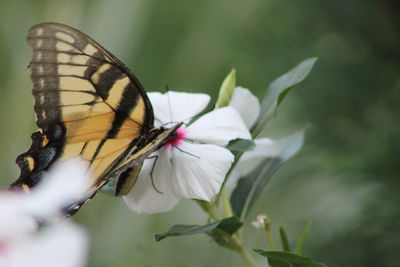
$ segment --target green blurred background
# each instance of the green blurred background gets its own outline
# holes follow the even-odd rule
[[[280,108],[278,118],[264,134],[274,137],[290,134],[307,123],[311,123],[304,149],[277,173],[258,204],[252,211],[251,218],[264,211],[272,218],[275,232],[280,225],[286,228],[292,241],[298,237],[305,222],[312,218],[314,225],[305,253],[330,266],[400,266],[399,162],[400,154],[399,100],[400,78],[400,3],[395,0],[300,0],[196,1],[114,0],[70,1],[60,0],[14,1],[0,0],[0,117],[2,124],[0,142],[1,185],[5,186],[18,176],[18,170],[13,159],[30,146],[30,134],[35,128],[29,73],[26,67],[32,52],[23,39],[30,25],[46,21],[54,21],[69,24],[87,33],[111,51],[131,68],[147,89],[164,91],[167,84],[173,90],[207,92],[215,97],[222,80],[234,66],[238,72],[238,84],[249,88],[260,98],[270,81],[307,57],[318,56],[319,60],[307,80],[290,93]],[[181,202],[172,212],[154,215],[141,215],[130,212],[121,200],[107,195],[99,195],[81,210],[76,218],[90,233],[92,242],[89,266],[97,267],[128,266],[242,266],[241,259],[230,251],[219,248],[204,235],[167,239],[157,244],[154,240],[154,234],[165,230],[175,223],[195,224],[204,222],[205,217],[197,206],[190,201]],[[246,236],[250,247],[267,248],[262,233],[248,227]]]

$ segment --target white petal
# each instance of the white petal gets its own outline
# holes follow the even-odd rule
[[[30,214],[44,218],[54,215],[67,205],[78,200],[89,190],[90,184],[90,179],[87,170],[87,166],[83,161],[76,159],[72,159],[61,162],[53,167],[42,182],[37,187],[33,188],[30,194],[26,195],[25,207],[29,212]]]
[[[173,171],[174,172],[171,180],[172,188],[176,196],[180,198],[209,200],[219,192],[222,182],[234,159],[234,157],[230,151],[224,148],[215,145],[203,144],[191,144],[183,141],[179,146],[180,151],[176,148],[172,148],[173,153],[172,157]]]
[[[7,240],[24,238],[27,235],[37,230],[37,222],[34,217],[27,213],[24,206],[25,202],[24,200],[25,194],[21,192],[1,192],[0,197],[0,214],[3,214],[7,216],[1,216],[0,221],[0,240],[4,241]]]
[[[230,101],[229,105],[237,110],[241,116],[247,127],[249,128],[253,125],[257,118],[259,114],[260,110],[260,103],[257,97],[252,94],[248,89],[240,87],[235,87],[233,95]]]
[[[156,163],[153,158],[145,160],[137,182],[130,192],[124,197],[124,200],[130,209],[139,213],[153,213],[169,211],[178,203],[179,199],[175,197],[172,191],[170,181],[172,174],[172,166],[169,160],[169,156],[165,153],[170,153],[169,150],[161,150],[160,153],[153,153],[152,156],[158,156]],[[152,183],[150,173],[153,168],[153,178],[154,186]]]
[[[71,223],[64,222],[50,227],[37,233],[36,235],[28,236],[24,239],[13,243],[9,243],[3,255],[0,256],[0,266],[19,267],[51,267],[55,266],[60,267],[78,267],[85,266],[88,247],[88,240],[86,235],[81,228]]]
[[[229,190],[233,189],[236,185],[238,181],[243,175],[240,170],[236,167],[237,168],[234,168],[224,186],[226,188]]]
[[[187,130],[187,137],[190,139],[223,146],[227,145],[229,141],[238,138],[247,139],[251,139],[251,136],[246,125],[245,125],[238,112],[234,108],[230,107],[225,107],[218,109],[214,110],[206,114],[197,120],[192,124],[188,126]]]
[[[279,139],[273,139],[265,138],[255,139],[254,141],[256,145],[254,149],[251,151],[244,153],[241,159],[246,160],[263,157],[278,157],[282,159],[282,160],[286,160],[290,157],[300,149],[304,141],[304,135],[300,131],[289,136]]]
[[[268,138],[261,138],[253,140],[256,145],[252,151],[245,152],[242,156],[239,162],[236,166],[234,170],[231,174],[226,185],[228,188],[235,185],[240,178],[249,175],[251,171],[253,171],[259,164],[263,158],[272,157],[281,157],[282,147],[278,141],[279,140],[275,140]]]
[[[254,149],[251,151],[245,152],[242,156],[241,160],[247,160],[255,158],[264,157],[278,157],[281,151],[281,148],[275,140],[268,138],[258,138],[254,140],[253,140],[256,145]]]
[[[154,110],[155,117],[160,123],[179,122],[183,121],[187,122],[206,108],[210,100],[210,96],[203,94],[188,93],[180,92],[170,91],[164,94],[158,93],[148,93],[151,102]]]

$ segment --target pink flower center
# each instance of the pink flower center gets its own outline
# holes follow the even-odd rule
[[[179,127],[175,132],[175,133],[167,138],[165,143],[163,147],[164,149],[179,146],[182,142],[182,140],[186,138],[186,136],[187,130],[181,127]]]

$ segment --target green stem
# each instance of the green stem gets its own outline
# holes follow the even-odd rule
[[[266,231],[267,241],[268,243],[270,248],[272,249],[270,250],[276,250],[276,246],[275,246],[273,238],[272,233],[273,232],[269,231],[267,233]]]
[[[237,233],[233,235],[228,235],[228,239],[230,244],[230,248],[231,248],[238,252],[238,253],[248,267],[258,267],[257,263],[247,248],[242,242],[240,238],[236,235]],[[218,202],[210,203],[200,201],[196,201],[199,205],[205,212],[209,214],[211,219],[217,220],[222,219],[217,206]],[[227,216],[232,210],[230,204],[227,198],[226,192],[223,192],[222,194],[224,202],[225,211]]]
[[[228,196],[227,196],[225,188],[222,188],[221,191],[221,196],[223,203],[224,210],[225,216],[225,217],[229,217],[233,216],[233,212],[232,209]]]
[[[222,217],[219,213],[218,209],[215,205],[211,205],[209,211],[209,213],[213,219],[218,220],[222,219]]]
[[[248,267],[258,267],[258,264],[249,251],[243,244],[239,239],[234,236],[233,236],[232,240],[234,244],[235,249],[241,257]]]
[[[265,218],[264,226],[266,234],[267,240],[269,246],[272,250],[276,250],[276,247],[273,238],[273,236],[271,228],[271,222],[269,218]]]
[[[199,207],[208,214],[210,215],[210,217],[209,221],[210,223],[210,219],[217,220],[222,219],[222,217],[219,212],[218,208],[218,204],[217,202],[213,202],[211,203],[206,201],[200,200],[195,200]]]

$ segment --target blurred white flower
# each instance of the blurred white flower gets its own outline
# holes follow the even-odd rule
[[[0,244],[0,266],[15,267],[78,267],[85,266],[88,244],[88,240],[85,232],[78,226],[70,222],[62,222],[48,227],[40,231],[24,235],[18,234],[13,238],[1,239]]]
[[[252,226],[253,226],[258,229],[261,228],[265,228],[265,224],[267,220],[267,218],[268,218],[266,214],[259,214],[256,218],[256,220],[251,222]]]
[[[91,185],[89,174],[87,172],[87,164],[81,160],[75,158],[64,161],[58,164],[53,167],[40,185],[32,188],[28,195],[26,193],[22,199],[24,203],[24,208],[29,212],[40,218],[50,218],[61,213],[61,210],[70,204],[80,200],[88,192]]]
[[[87,235],[79,227],[68,221],[55,224],[51,223],[60,218],[62,208],[81,197],[89,189],[90,181],[86,173],[86,167],[82,162],[75,160],[69,160],[54,167],[40,184],[33,188],[29,193],[4,191],[0,193],[0,214],[4,214],[0,219],[0,266],[17,267],[51,267],[55,266],[68,267],[77,267],[84,266],[88,245]],[[40,223],[44,223],[44,227],[40,228]]]
[[[170,139],[163,148],[150,156],[157,156],[156,162],[149,160],[145,161],[137,182],[128,195],[123,198],[131,210],[143,213],[151,213],[167,211],[173,208],[180,199],[200,199],[209,201],[212,197],[218,193],[225,176],[234,159],[232,153],[224,147],[230,140],[238,138],[247,139],[251,138],[249,131],[237,111],[231,107],[226,107],[211,111],[196,120],[188,126],[183,126],[178,129],[176,138]],[[159,125],[173,124],[180,121],[187,123],[206,108],[210,100],[209,96],[205,94],[179,93],[171,91],[165,94],[157,93],[150,93],[149,97],[153,105],[156,119]]]

